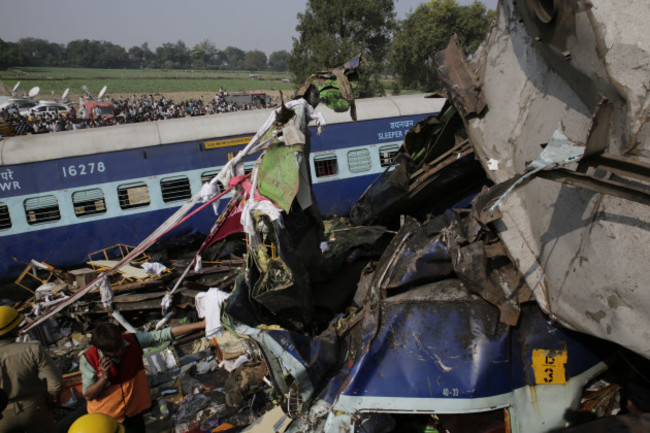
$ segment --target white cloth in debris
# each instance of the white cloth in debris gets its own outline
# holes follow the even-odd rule
[[[49,282],[44,284],[43,284],[36,289],[35,292],[38,298],[39,297],[44,297],[49,294],[51,294],[52,290],[57,286],[54,282]]]
[[[163,310],[163,312],[169,310],[172,304],[172,295],[168,293],[169,294],[164,295],[162,300],[161,301],[161,307]]]
[[[203,184],[199,193],[201,202],[205,203],[221,193],[221,188],[217,181],[215,180],[214,184],[210,181]],[[218,213],[219,201],[215,201],[212,205],[213,210],[216,216]],[[212,179],[216,179],[216,176],[215,177]]]
[[[100,283],[100,289],[101,301],[104,308],[109,308],[112,306],[113,298],[113,291],[107,276],[104,276]]]
[[[272,221],[276,221],[280,227],[283,227],[281,216],[281,209],[278,209],[271,201],[265,200],[259,202],[252,200],[248,200],[244,205],[241,215],[240,222],[242,225],[244,232],[251,236],[255,236],[255,226],[252,215],[254,211],[259,211],[269,216]]]
[[[253,218],[253,212],[257,211],[266,214],[272,221],[277,222],[280,227],[283,227],[281,216],[281,209],[279,209],[269,200],[255,201],[255,194],[251,193],[248,199],[245,203],[241,213],[240,222],[243,228],[244,232],[251,236],[255,236],[255,226]],[[261,161],[258,160],[254,169],[251,181],[251,191],[256,191],[257,189],[258,166]]]
[[[231,372],[240,366],[251,360],[245,355],[241,355],[235,360],[224,360],[219,363],[219,368],[223,368],[227,370],[229,372]]]
[[[168,269],[166,266],[160,263],[154,262],[149,262],[145,263],[140,264],[144,270],[149,274],[156,276],[160,276],[164,271]]]
[[[219,192],[220,188],[219,188],[218,184],[212,184],[209,182],[205,182],[202,186],[199,194],[202,202],[204,203],[215,197]]]
[[[195,300],[196,309],[199,317],[201,318],[205,318],[206,325],[205,330],[207,339],[215,336],[219,336],[223,334],[224,329],[221,323],[221,309],[225,300],[229,297],[229,293],[222,291],[217,288],[211,288],[206,292],[202,292],[196,295]]]
[[[301,119],[299,115],[294,115],[282,128],[282,140],[287,146],[291,146],[298,145],[306,143],[306,139],[305,132],[301,127]]]

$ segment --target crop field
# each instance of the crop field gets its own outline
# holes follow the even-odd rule
[[[60,96],[66,88],[70,88],[70,98],[83,94],[82,85],[86,85],[91,93],[96,95],[105,84],[108,96],[118,95],[145,94],[178,94],[197,95],[204,93],[211,95],[222,89],[230,92],[253,91],[260,90],[271,94],[279,90],[290,95],[299,85],[292,83],[285,83],[281,80],[287,77],[288,73],[265,71],[257,73],[258,78],[249,78],[249,71],[182,70],[161,70],[149,69],[143,70],[115,69],[63,68],[50,68],[24,67],[1,72],[0,78],[6,87],[10,89],[20,80],[20,90],[26,92],[34,86],[40,87],[40,97],[48,97],[53,92],[55,96]]]

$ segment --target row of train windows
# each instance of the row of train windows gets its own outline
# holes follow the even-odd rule
[[[348,168],[351,173],[359,173],[371,170],[372,166],[371,155],[369,149],[355,149],[347,152],[347,158]],[[316,177],[322,177],[335,175],[339,173],[337,155],[333,154],[321,154],[314,157],[314,166]],[[399,149],[399,144],[392,144],[379,147],[379,158],[381,167],[387,167],[391,165]]]
[[[57,198],[53,195],[47,195],[27,199],[23,202],[28,224],[32,225],[60,220],[61,216]],[[72,193],[72,199],[75,215],[81,217],[98,214],[106,213],[106,205],[103,191],[97,188]],[[118,201],[122,209],[128,209],[146,206],[150,205],[150,196],[147,184],[143,182],[133,182],[117,186]],[[189,178],[185,176],[175,176],[161,179],[160,184],[163,202],[187,201],[192,196]],[[371,158],[369,150],[365,149],[351,150],[347,155],[349,169],[352,174],[371,170]],[[338,166],[336,154],[316,155],[314,162],[316,177],[332,176],[338,174]],[[379,147],[380,163],[382,167],[390,166],[398,150],[399,146],[396,144]],[[0,230],[11,228],[12,224],[8,206],[0,201]],[[209,181],[217,174],[218,170],[201,173],[201,184]]]
[[[58,200],[53,194],[25,199],[24,206],[27,221],[30,225],[58,221],[61,217]],[[74,192],[71,197],[76,217],[81,217],[103,213],[107,210],[103,191],[98,188]],[[129,209],[150,205],[149,187],[143,182],[131,182],[117,186],[117,196],[121,209]],[[186,201],[192,197],[189,178],[185,176],[175,176],[161,179],[160,184],[163,202]],[[0,230],[11,228],[12,224],[8,206],[0,201]],[[206,172],[201,175],[201,183],[209,182],[218,172],[217,170]]]

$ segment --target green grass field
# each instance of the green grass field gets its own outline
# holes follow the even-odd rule
[[[20,90],[27,92],[34,86],[40,87],[40,95],[45,97],[53,93],[59,97],[66,88],[70,88],[70,95],[83,94],[82,85],[86,85],[92,93],[97,94],[104,85],[108,86],[107,94],[130,94],[184,92],[217,92],[221,87],[230,92],[249,91],[292,90],[296,87],[294,83],[283,83],[282,79],[289,74],[267,71],[259,72],[257,79],[249,78],[248,71],[220,71],[204,70],[198,71],[166,70],[95,69],[81,68],[12,68],[0,73],[0,79],[9,90],[20,80]]]

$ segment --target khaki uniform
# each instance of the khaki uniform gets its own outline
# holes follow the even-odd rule
[[[39,371],[46,378],[48,391],[51,395],[58,395],[62,388],[62,376],[40,342],[15,343],[12,339],[0,340],[0,387],[7,393],[9,400],[8,406],[2,413],[3,417],[0,421],[0,433],[15,432],[49,432],[55,430],[55,420],[46,402],[43,387],[39,377]]]

